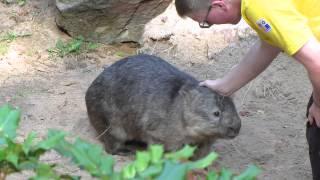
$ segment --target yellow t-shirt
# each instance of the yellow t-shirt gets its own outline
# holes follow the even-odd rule
[[[290,55],[294,54],[313,36],[320,40],[320,0],[242,0],[241,11],[242,16],[246,21],[258,34],[260,38],[272,45],[280,48]]]

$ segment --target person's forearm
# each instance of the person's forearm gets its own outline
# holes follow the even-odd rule
[[[311,38],[294,56],[294,58],[304,65],[308,73],[309,78],[313,86],[313,95],[314,103],[318,106],[320,107],[320,44],[315,38]]]
[[[320,106],[320,63],[316,65],[314,65],[312,69],[308,69],[308,75],[313,87],[313,101],[319,108]],[[320,60],[320,53],[319,55],[319,62]]]
[[[259,40],[249,51],[238,65],[233,68],[228,74],[221,79],[221,88],[219,91],[223,94],[228,96],[232,94],[239,89],[245,85],[250,81],[259,75],[262,71],[266,69],[275,57],[280,53],[280,49],[272,46],[260,40]]]

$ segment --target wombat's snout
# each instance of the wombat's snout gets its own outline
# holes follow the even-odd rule
[[[229,127],[227,127],[227,133],[226,133],[228,138],[235,138],[239,133],[241,128],[241,124],[239,122],[239,124]]]

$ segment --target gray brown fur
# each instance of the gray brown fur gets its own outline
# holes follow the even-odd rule
[[[146,144],[163,144],[167,151],[176,150],[180,148],[185,144],[197,145],[199,147],[198,156],[203,156],[209,152],[211,144],[218,138],[232,138],[238,135],[241,126],[241,122],[231,98],[227,97],[223,97],[205,87],[198,86],[199,82],[191,76],[179,70],[165,61],[158,57],[147,55],[136,55],[120,60],[104,70],[93,82],[87,91],[85,99],[90,122],[99,134],[106,132],[99,138],[104,142],[106,151],[113,154],[117,154],[124,150],[131,150],[128,145],[128,142],[142,142]]]

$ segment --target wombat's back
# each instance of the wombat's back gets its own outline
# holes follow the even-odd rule
[[[162,59],[158,57],[150,55],[136,55],[120,60],[111,66],[105,69],[105,71],[100,75],[104,78],[105,82],[112,81],[116,81],[116,83],[119,87],[118,88],[129,90],[128,92],[136,92],[141,90],[145,93],[165,92],[165,93],[171,90],[175,91],[183,85],[187,83],[197,85],[199,82],[189,75],[179,70]],[[138,88],[136,89],[128,89],[124,86],[129,86],[132,88]]]
[[[120,107],[129,100],[131,104],[135,101],[140,101],[143,99],[152,98],[154,94],[160,97],[161,105],[165,101],[171,101],[177,94],[180,88],[185,85],[194,86],[198,85],[198,81],[189,75],[179,70],[160,58],[155,56],[147,55],[137,55],[121,59],[112,65],[104,70],[92,84],[88,90],[87,95],[90,94],[90,97],[95,97],[96,100],[101,101],[101,98],[105,99],[109,97]]]

